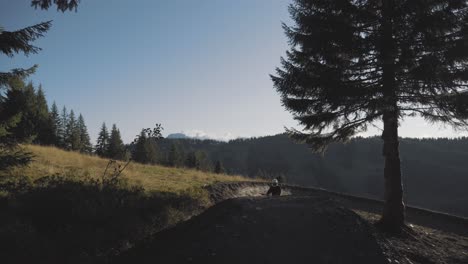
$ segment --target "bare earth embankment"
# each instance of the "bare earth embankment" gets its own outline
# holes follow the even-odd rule
[[[230,183],[208,187],[213,201],[218,203],[200,215],[158,234],[152,239],[141,244],[120,257],[119,263],[286,263],[458,263],[468,263],[468,251],[467,220],[447,215],[414,208],[408,208],[408,219],[409,227],[400,235],[390,235],[379,231],[372,225],[377,219],[381,205],[378,201],[338,194],[321,190],[296,187],[285,187],[285,194],[293,195],[276,198],[254,197],[266,193],[267,185],[260,183]],[[241,196],[250,196],[250,198],[235,198]],[[234,198],[223,202],[227,198]]]
[[[372,234],[369,225],[353,212],[326,198],[285,196],[272,198],[241,198],[226,200],[214,206],[198,216],[172,229],[164,231],[157,235],[155,239],[144,246],[131,252],[126,258],[125,263],[271,263],[385,263],[385,258]]]

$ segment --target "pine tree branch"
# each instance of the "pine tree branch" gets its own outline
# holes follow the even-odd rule
[[[39,47],[34,46],[29,43],[40,37],[42,37],[45,32],[49,30],[52,21],[48,21],[32,26],[28,27],[15,31],[11,32],[7,31],[0,31],[0,52],[1,52],[10,57],[12,57],[16,52],[16,54],[21,52],[25,54],[26,56],[32,53],[36,53],[41,50]]]
[[[343,142],[348,140],[354,135],[361,130],[366,130],[366,124],[371,123],[382,115],[379,113],[375,114],[369,114],[362,118],[354,120],[354,121],[341,124],[335,122],[333,125],[333,129],[331,132],[325,133],[322,131],[332,124],[315,128],[307,129],[311,132],[307,133],[301,132],[295,129],[286,129],[286,132],[289,136],[297,141],[309,144],[312,149],[317,152],[322,153],[325,151],[327,146],[332,142]]]
[[[49,9],[54,3],[57,7],[57,10],[62,12],[75,10],[76,12],[79,2],[80,4],[80,0],[32,0],[31,2],[31,6],[37,9],[38,8],[45,10]]]
[[[23,79],[27,77],[35,72],[38,66],[34,64],[34,66],[28,69],[22,69],[20,68],[14,69],[9,72],[0,72],[0,89],[4,88],[7,86],[8,82],[11,78],[19,78]]]

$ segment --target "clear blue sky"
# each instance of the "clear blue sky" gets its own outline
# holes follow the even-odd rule
[[[0,24],[7,30],[18,29],[47,20],[53,20],[53,26],[47,35],[34,43],[43,49],[39,54],[30,56],[0,57],[0,71],[40,64],[39,70],[31,79],[36,84],[42,84],[50,105],[54,100],[59,105],[83,114],[92,138],[96,138],[100,125],[104,120],[110,127],[113,122],[119,127],[125,142],[130,142],[143,127],[153,127],[155,123],[162,123],[165,135],[176,132],[197,133],[219,138],[227,138],[269,135],[284,132],[284,126],[290,127],[296,124],[289,113],[284,110],[269,77],[288,48],[286,38],[281,27],[281,22],[290,23],[287,10],[289,0],[136,0],[82,0],[77,12],[60,13],[52,9],[45,11],[34,10],[30,5],[30,0],[0,0]],[[426,124],[421,119],[413,119],[403,123],[399,133],[403,136],[419,137],[426,136],[458,136],[463,134]],[[364,135],[380,133],[374,128]]]

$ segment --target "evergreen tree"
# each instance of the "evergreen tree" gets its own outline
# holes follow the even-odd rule
[[[48,108],[44,93],[41,86],[36,90],[31,82],[26,85],[19,79],[17,81],[17,89],[22,92],[14,94],[23,98],[24,104],[22,110],[22,116],[21,120],[17,125],[13,132],[17,137],[28,139],[27,141],[39,144],[50,144],[52,131],[51,130]]]
[[[36,129],[37,137],[35,143],[48,145],[53,144],[53,133],[54,133],[49,114],[48,107],[44,92],[41,85],[40,85],[36,93],[36,100],[34,109],[35,113],[34,114],[36,122]]]
[[[51,130],[51,138],[52,144],[59,147],[60,145],[60,135],[62,134],[61,129],[61,121],[59,111],[57,106],[55,102],[53,102],[50,112],[49,117],[50,126]]]
[[[39,47],[32,45],[32,42],[41,37],[43,37],[43,34],[49,30],[51,26],[51,21],[47,21],[15,31],[7,31],[2,27],[0,25],[0,52],[9,57],[13,57],[15,54],[22,53],[27,56],[31,54],[36,54],[41,50]],[[76,10],[80,0],[32,0],[30,4],[36,8],[47,9],[52,5],[56,5],[57,9],[63,12],[69,10]],[[32,67],[27,69],[14,69],[9,72],[0,72],[0,88],[8,88],[8,81],[12,78],[18,78],[23,79],[35,72],[37,64]]]
[[[158,147],[156,142],[162,138],[161,132],[163,128],[160,124],[156,124],[155,128],[151,129],[149,128],[143,129],[138,136],[137,136],[132,144],[133,146],[132,159],[138,162],[146,164],[154,164],[158,162],[159,158]]]
[[[19,112],[14,113],[5,107],[0,107],[0,169],[7,169],[13,166],[24,165],[31,161],[31,155],[20,148],[19,145],[18,137],[12,135],[13,131],[21,120],[22,114]],[[44,22],[15,31],[6,31],[0,25],[0,52],[9,57],[13,57],[15,54],[22,53],[25,55],[34,54],[41,49],[31,44],[36,39],[43,36],[44,33],[48,31],[51,25],[51,21]],[[0,72],[0,89],[7,89],[7,94],[10,88],[9,83],[12,79],[23,79],[32,74],[36,70],[37,66],[35,65],[28,69],[14,69],[8,72]],[[54,0],[54,4],[62,11],[74,9],[76,10],[79,0]],[[52,0],[34,0],[30,3],[37,8],[47,9],[52,5]]]
[[[81,132],[80,130],[73,110],[71,110],[70,113],[67,125],[67,129],[66,130],[67,134],[66,139],[67,145],[69,150],[77,151],[81,150]]]
[[[195,154],[196,160],[196,164],[195,168],[198,170],[204,171],[207,172],[212,171],[212,166],[211,161],[207,155],[208,154],[204,151],[196,151]]]
[[[17,77],[12,77],[8,82],[8,88],[5,96],[0,96],[0,170],[6,170],[14,166],[25,165],[31,161],[32,157],[30,153],[24,151],[18,144],[25,141],[25,138],[20,137],[13,132],[22,119],[22,109],[24,109],[26,105],[23,95],[24,81]]]
[[[184,155],[183,151],[179,145],[180,144],[172,143],[168,154],[167,164],[172,167],[180,167],[184,166]]]
[[[30,43],[38,38],[43,36],[44,33],[48,31],[51,25],[51,21],[48,21],[15,31],[6,31],[0,26],[0,52],[9,57],[13,57],[15,54],[22,53],[27,56],[28,55],[37,53],[41,49],[33,45]],[[37,67],[36,65],[28,69],[14,69],[9,72],[0,72],[0,88],[8,88],[8,83],[11,78],[16,78],[23,79],[35,72]]]
[[[113,124],[109,140],[108,153],[108,157],[112,159],[122,160],[125,159],[125,147],[121,138],[120,132],[117,128],[115,124]]]
[[[17,89],[22,92],[14,94],[21,97],[24,104],[21,110],[22,114],[21,120],[13,130],[14,135],[19,138],[24,138],[25,142],[32,143],[37,137],[38,126],[37,117],[37,113],[36,109],[37,103],[35,91],[32,83],[30,82],[26,85],[18,83]],[[22,81],[20,78],[18,81]]]
[[[291,46],[286,59],[282,59],[282,68],[277,69],[277,75],[272,77],[274,85],[281,96],[283,104],[305,128],[306,132],[288,130],[290,136],[297,140],[308,143],[314,150],[323,151],[330,142],[348,140],[359,132],[365,131],[368,125],[379,120],[383,121],[383,153],[385,160],[384,178],[385,182],[385,203],[380,225],[389,230],[399,230],[404,224],[404,210],[399,151],[398,128],[399,121],[404,117],[418,114],[430,122],[441,122],[458,127],[465,127],[468,109],[468,64],[468,2],[460,0],[442,0],[438,1],[416,0],[357,1],[353,0],[327,1],[295,0],[290,7],[290,14],[295,23],[292,27],[284,26]]]
[[[87,153],[91,153],[92,151],[92,145],[90,141],[89,133],[88,133],[86,125],[83,117],[82,114],[80,114],[78,120],[78,124],[77,124],[79,132],[80,138],[80,152]]]
[[[142,130],[135,140],[133,144],[134,144],[134,146],[132,154],[132,159],[137,162],[145,164],[146,163],[148,163],[148,155],[149,157],[147,145],[148,140],[145,132]]]
[[[197,164],[197,159],[194,151],[189,151],[187,155],[185,161],[185,166],[188,168],[196,168]]]
[[[149,137],[148,136],[144,129],[143,129],[140,134],[135,141],[135,145],[134,150],[132,154],[132,158],[137,162],[145,164],[154,164],[158,161],[157,150],[154,140],[153,140]]]
[[[59,133],[58,137],[59,141],[59,147],[66,149],[68,148],[67,143],[67,136],[69,132],[68,130],[67,132],[67,126],[69,118],[68,112],[66,106],[63,106],[62,111],[60,118],[58,133]]]
[[[214,172],[218,174],[223,174],[225,172],[224,168],[222,164],[218,159],[215,165]]]
[[[97,143],[95,149],[96,154],[102,157],[106,157],[108,156],[109,138],[109,134],[105,123],[103,123],[97,139]]]

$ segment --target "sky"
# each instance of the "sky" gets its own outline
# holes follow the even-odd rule
[[[30,79],[37,85],[41,84],[50,106],[54,100],[60,108],[64,105],[75,112],[83,114],[92,140],[96,138],[102,122],[106,122],[108,127],[115,123],[121,132],[124,142],[130,143],[142,128],[153,127],[155,123],[162,123],[164,135],[182,132],[188,135],[226,140],[242,137],[272,135],[284,132],[284,127],[299,127],[290,114],[281,106],[280,97],[273,87],[269,74],[273,74],[289,46],[280,23],[292,24],[287,9],[290,0],[125,0],[82,0],[77,12],[61,13],[52,8],[47,11],[36,10],[30,6],[30,0],[0,0],[0,25],[9,31],[15,30],[45,21],[53,20],[53,26],[42,38],[33,43],[43,50],[28,57],[20,55],[9,58],[0,54],[0,72],[19,67],[26,68],[35,64],[40,65],[37,71]],[[468,132],[458,132],[435,125],[428,125],[420,118],[412,118],[401,123],[400,135],[406,137],[448,137],[467,136]],[[377,124],[362,136],[379,135],[381,124]]]

